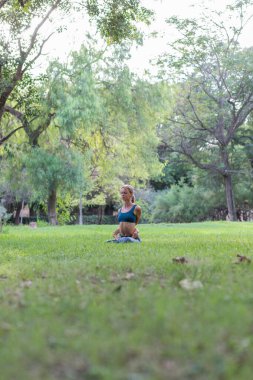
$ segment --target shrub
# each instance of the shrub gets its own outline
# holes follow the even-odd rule
[[[3,224],[10,218],[11,214],[8,214],[7,211],[4,206],[0,203],[0,233],[2,232]]]
[[[136,191],[136,203],[140,206],[142,210],[142,214],[141,218],[140,223],[151,223],[152,221],[152,214],[153,206],[156,196],[157,193],[153,190],[149,188],[148,189],[144,189]]]
[[[154,205],[153,222],[187,222],[200,221],[210,219],[211,210],[216,206],[218,206],[215,194],[214,192],[198,187],[192,187],[186,184],[182,184],[178,185],[173,185],[170,190],[161,192],[156,198]]]
[[[83,224],[98,224],[99,217],[97,216],[99,215],[84,215],[83,218]],[[117,219],[115,216],[109,215],[104,215],[102,218],[102,223],[100,224],[105,224],[109,225],[113,224],[117,224]]]

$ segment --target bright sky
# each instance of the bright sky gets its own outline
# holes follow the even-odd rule
[[[162,36],[158,38],[150,37],[146,37],[144,41],[144,45],[140,47],[132,49],[132,58],[129,62],[130,68],[134,71],[141,74],[146,69],[150,68],[149,60],[156,57],[166,49],[166,41],[173,39],[173,31],[169,30],[167,25],[165,19],[175,15],[182,17],[198,17],[200,10],[199,4],[203,4],[209,8],[220,9],[224,8],[226,4],[232,3],[232,0],[141,0],[144,6],[154,10],[156,14],[154,22],[148,28],[144,26],[144,31],[148,34],[154,31],[159,32]],[[51,57],[58,57],[62,60],[65,60],[71,50],[78,50],[84,39],[85,34],[88,30],[88,19],[86,22],[84,15],[79,14],[68,19],[68,30],[54,36],[48,41],[44,51],[48,54],[47,57],[42,59],[37,69],[40,71]],[[246,29],[241,43],[245,46],[253,46],[253,21],[251,21]],[[63,23],[60,17],[57,24],[61,25]]]
[[[143,68],[149,67],[148,62],[150,59],[154,58],[166,50],[166,45],[169,40],[172,41],[175,36],[172,29],[169,29],[168,24],[166,24],[165,20],[174,15],[184,18],[185,17],[199,18],[201,8],[201,4],[209,8],[217,10],[223,10],[225,6],[232,3],[232,0],[142,0],[143,5],[156,11],[156,16],[155,20],[149,28],[149,33],[153,30],[158,32],[162,35],[159,39],[150,37],[145,41],[144,46],[140,47],[137,49],[133,49],[132,58],[130,64],[130,68],[138,72],[143,71]],[[245,30],[241,42],[243,46],[253,46],[253,21],[251,21]]]

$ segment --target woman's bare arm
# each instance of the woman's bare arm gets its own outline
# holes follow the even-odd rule
[[[141,207],[137,205],[135,208],[134,213],[136,216],[136,225],[139,223],[141,216],[142,211],[141,213]]]

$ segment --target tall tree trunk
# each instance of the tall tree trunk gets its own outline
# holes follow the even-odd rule
[[[23,222],[23,214],[24,204],[24,200],[22,200],[22,204],[20,214],[21,214],[20,223],[22,226]]]
[[[57,220],[56,209],[56,190],[52,190],[48,197],[48,219],[50,224],[52,225],[56,225],[58,224]]]
[[[235,221],[237,220],[235,203],[234,200],[233,188],[231,172],[230,171],[230,167],[229,156],[227,151],[226,146],[222,146],[220,151],[221,157],[225,170],[224,174],[223,175],[225,187],[226,196],[226,200],[228,211],[228,220],[231,221]]]
[[[18,202],[17,204],[17,208],[15,214],[15,222],[14,220],[15,225],[19,225],[20,211],[21,213],[22,207],[22,202]]]
[[[82,208],[83,210],[82,199],[82,193],[80,193],[79,204],[79,225],[83,225],[83,215]]]
[[[98,212],[98,224],[102,224],[102,221],[103,219],[105,206],[101,205],[100,207],[99,205]]]
[[[33,222],[36,217],[36,221],[38,221],[39,212],[38,211],[36,208],[37,207],[36,203],[31,203],[30,205],[29,203],[30,213],[30,220],[31,222],[31,218]]]
[[[231,174],[227,174],[229,175],[224,176],[225,187],[226,193],[226,199],[228,211],[228,220],[231,221],[237,221],[236,210],[234,199],[233,189],[232,180]]]

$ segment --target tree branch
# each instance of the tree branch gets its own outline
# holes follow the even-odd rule
[[[7,112],[16,117],[19,121],[23,122],[24,114],[7,105],[5,105],[4,108],[4,112]]]
[[[57,7],[60,4],[61,0],[56,0],[41,21],[35,28],[32,34],[31,38],[30,43],[26,51],[23,51],[20,40],[18,41],[20,53],[20,59],[15,72],[10,83],[2,92],[0,98],[0,121],[4,112],[4,107],[10,95],[15,87],[17,83],[22,77],[22,76],[25,71],[39,56],[45,43],[51,35],[45,40],[43,42],[38,54],[33,58],[31,62],[30,61],[24,69],[23,68],[24,64],[32,50],[36,41],[39,31],[51,14]]]
[[[25,3],[28,3],[29,0],[18,0],[18,2],[22,8],[23,7],[27,4]]]
[[[22,62],[24,63],[34,46],[34,45],[40,29],[44,24],[50,16],[52,12],[56,9],[59,4],[61,0],[56,0],[54,4],[51,7],[39,24],[35,28],[31,37],[30,43],[28,48],[21,58],[23,58],[24,61]]]
[[[19,130],[25,127],[21,126],[17,128],[12,131],[7,135],[5,136],[0,139],[0,146],[4,144],[3,143],[7,140],[14,134]]]
[[[53,31],[47,38],[43,40],[40,46],[39,51],[35,57],[30,61],[29,61],[25,67],[22,71],[22,76],[28,68],[36,61],[41,54],[44,46],[45,44],[54,33]]]
[[[181,149],[181,154],[184,154],[193,164],[201,169],[211,171],[216,172],[223,175],[226,174],[226,170],[224,169],[219,168],[217,165],[213,164],[206,164],[201,162],[194,158],[194,157],[189,149],[187,145],[183,144],[185,143],[183,141],[181,144],[182,151]]]
[[[5,5],[8,0],[0,0],[0,8],[1,8]]]

